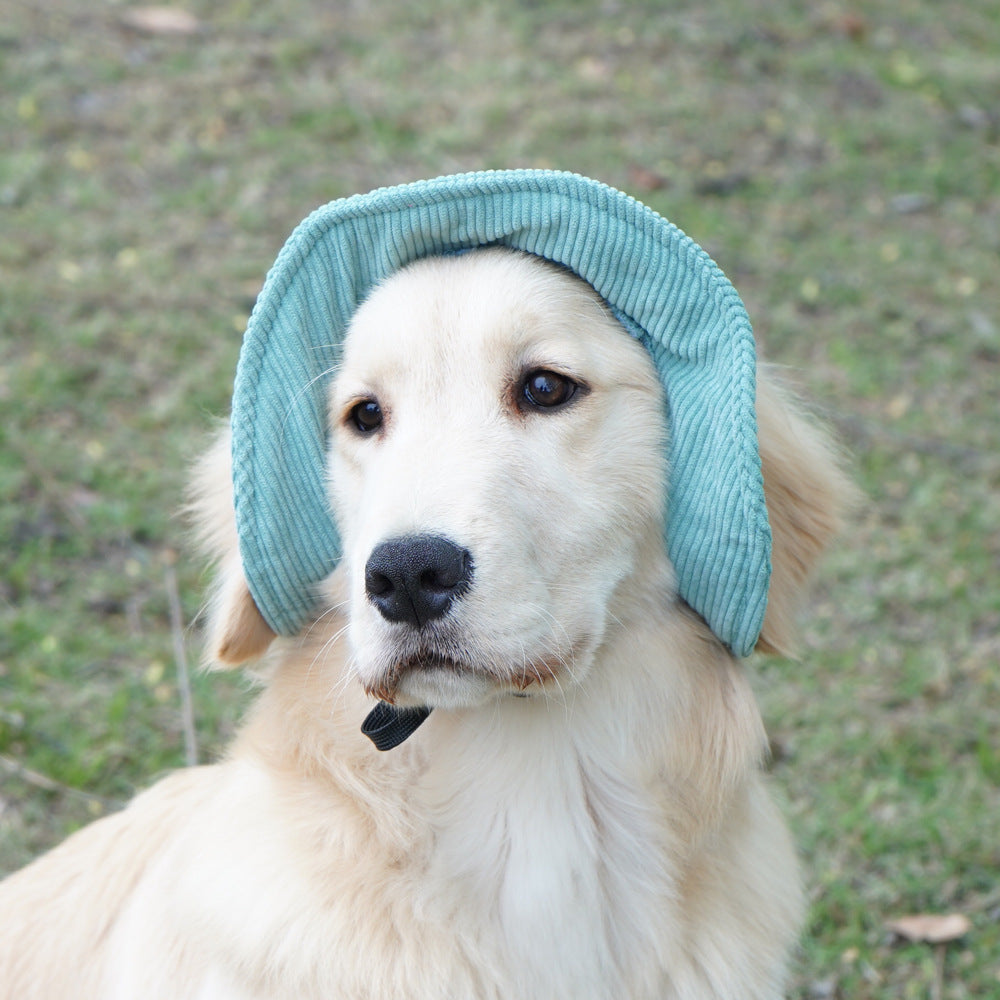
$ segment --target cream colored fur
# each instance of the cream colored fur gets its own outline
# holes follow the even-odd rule
[[[320,616],[298,638],[273,640],[246,590],[235,549],[225,441],[199,465],[196,509],[222,574],[209,632],[213,657],[232,665],[269,651],[258,668],[265,686],[224,762],[177,773],[142,793],[124,812],[95,823],[0,886],[0,998],[283,1000],[480,1000],[778,998],[802,909],[794,852],[760,770],[766,738],[744,670],[679,599],[663,545],[664,402],[649,360],[578,280],[528,257],[492,251],[418,263],[385,283],[357,313],[331,393],[332,488],[346,555],[327,585]],[[770,387],[759,394],[761,443],[775,539],[775,576],[763,640],[769,648],[788,648],[794,607],[806,575],[835,526],[846,487],[824,442]],[[382,619],[363,591],[364,561],[378,541],[412,531],[447,535],[469,549],[475,560],[473,584],[426,641]],[[374,699],[365,691],[436,708],[420,730],[395,750],[379,754],[358,730]],[[571,375],[588,389],[557,412],[526,411],[516,402],[520,375],[538,367]],[[350,407],[363,398],[378,398],[386,423],[375,435],[350,429]],[[414,648],[430,640],[461,665],[397,670]]]

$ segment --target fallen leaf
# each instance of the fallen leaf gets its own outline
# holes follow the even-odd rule
[[[818,299],[822,288],[816,278],[808,277],[803,280],[800,286],[800,295],[803,300],[808,303],[815,303]]]
[[[628,169],[631,186],[646,191],[658,191],[668,186],[668,180],[664,176],[653,170],[633,163]]]
[[[136,7],[121,14],[122,23],[134,30],[149,34],[162,35],[191,35],[197,33],[201,27],[200,21],[188,11],[178,8],[165,6]]]
[[[909,412],[912,402],[912,398],[907,394],[903,393],[895,396],[885,405],[884,409],[886,414],[892,419],[897,420],[903,417]]]
[[[577,72],[582,79],[592,82],[603,82],[609,79],[611,75],[611,68],[607,61],[590,56],[586,56],[577,62],[576,67]]]
[[[868,26],[864,17],[857,13],[853,12],[846,12],[838,18],[835,25],[837,29],[853,41],[862,41],[868,32]]]
[[[964,936],[971,928],[971,921],[959,912],[945,915],[925,914],[904,916],[887,923],[888,930],[910,941],[937,944],[951,942]]]

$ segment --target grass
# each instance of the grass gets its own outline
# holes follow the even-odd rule
[[[841,433],[868,501],[825,566],[807,628],[803,662],[753,664],[776,751],[775,778],[802,850],[813,905],[793,988],[794,997],[984,997],[1000,990],[1000,422],[1000,304],[995,287],[1000,230],[1000,29],[990,0],[938,3],[653,2],[429,0],[423,4],[190,2],[201,28],[193,35],[150,34],[127,26],[126,4],[13,0],[0,33],[0,551],[0,871],[13,868],[185,759],[170,623],[167,564],[177,563],[184,614],[195,620],[204,583],[177,519],[185,467],[215,415],[225,414],[243,326],[267,268],[293,225],[322,201],[376,186],[465,169],[528,165],[570,168],[628,190],[676,222],[709,250],[741,289],[768,357],[788,367]],[[232,733],[247,695],[238,676],[193,678],[201,758],[211,760]],[[973,928],[961,942],[936,947],[895,942],[884,922],[906,913],[963,911]]]

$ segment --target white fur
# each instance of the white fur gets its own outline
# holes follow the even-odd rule
[[[123,811],[86,829],[0,886],[0,998],[388,999],[683,1000],[778,998],[802,910],[793,851],[760,772],[765,736],[744,671],[678,597],[663,547],[665,405],[649,359],[578,280],[523,255],[491,251],[418,263],[377,289],[355,318],[331,393],[331,487],[346,552],[328,585],[322,614],[299,638],[275,642],[262,669],[267,683],[225,762],[171,775]],[[768,420],[783,477],[769,479],[768,442],[762,441],[784,591],[790,597],[833,527],[843,485],[819,437],[793,415]],[[420,632],[383,620],[364,592],[364,563],[378,542],[412,532],[445,535],[473,553],[474,581],[446,616]],[[231,662],[262,652],[270,640],[233,561],[230,501],[215,484],[228,473],[218,453],[201,467],[198,508],[224,572],[211,637],[218,656]],[[382,755],[358,731],[373,700],[366,690],[436,710],[408,742]],[[557,412],[524,411],[515,402],[519,378],[533,367],[565,372],[589,389]],[[375,435],[352,432],[349,409],[363,398],[378,398],[386,423]],[[787,645],[787,608],[777,608],[767,645]],[[784,415],[788,407],[767,389],[760,404]],[[426,667],[397,668],[417,653]]]

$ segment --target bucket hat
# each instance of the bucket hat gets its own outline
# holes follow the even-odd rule
[[[328,500],[326,394],[352,314],[374,286],[415,259],[491,245],[514,248],[563,265],[591,285],[606,302],[628,335],[639,339],[648,351],[666,392],[669,424],[666,543],[682,597],[737,656],[749,655],[761,631],[767,598],[771,544],[757,442],[754,341],[746,310],[734,287],[701,247],[655,211],[610,186],[572,173],[535,169],[474,172],[395,186],[331,202],[312,213],[295,229],[272,266],[248,323],[238,366],[232,407],[234,497],[241,558],[251,595],[274,632],[294,636],[317,611],[318,584],[336,567],[342,547]]]

